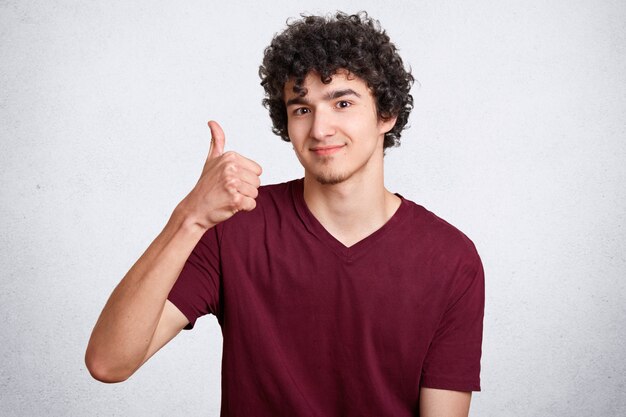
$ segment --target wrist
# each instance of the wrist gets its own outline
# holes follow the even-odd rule
[[[176,207],[173,212],[170,220],[177,228],[192,233],[199,233],[204,234],[209,229],[216,225],[208,222],[207,224],[207,220],[199,217],[191,210],[187,206],[184,199]]]

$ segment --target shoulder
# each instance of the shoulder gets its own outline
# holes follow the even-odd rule
[[[285,211],[294,206],[294,189],[301,187],[300,180],[292,180],[287,182],[265,185],[259,187],[259,192],[256,199],[257,207],[249,213],[242,213],[242,217],[248,217],[253,218],[261,216],[265,217],[270,216],[274,216]]]
[[[257,198],[257,204],[284,204],[292,201],[293,189],[294,187],[298,187],[301,180],[295,180],[288,181],[286,182],[259,186],[259,194]]]
[[[256,199],[256,206],[253,210],[246,212],[240,212],[218,226],[220,235],[225,230],[231,231],[238,230],[251,232],[258,228],[267,226],[268,222],[281,217],[286,213],[290,212],[290,208],[293,207],[293,188],[298,186],[298,179],[286,182],[259,186],[258,195]]]
[[[407,200],[409,205],[415,237],[416,245],[425,254],[430,271],[443,285],[446,289],[448,305],[452,305],[465,294],[474,294],[470,297],[479,305],[484,304],[484,274],[482,262],[474,243],[466,234],[448,222],[422,206]],[[474,289],[470,293],[468,289]]]
[[[479,267],[480,259],[475,244],[469,237],[458,228],[421,205],[402,197],[402,203],[407,205],[407,216],[409,221],[412,239],[418,242],[420,247],[427,249],[432,260],[439,261],[447,265],[455,265],[464,264],[465,266],[473,269]]]

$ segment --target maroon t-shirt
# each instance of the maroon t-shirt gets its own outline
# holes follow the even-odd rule
[[[385,225],[369,236],[348,248],[328,233],[307,208],[303,195],[303,180],[261,187],[254,211],[240,213],[206,232],[190,256],[168,297],[189,320],[188,329],[192,328],[197,318],[208,313],[216,315],[223,331],[222,416],[343,416],[418,416],[419,389],[425,387],[464,391],[480,391],[480,364],[484,299],[484,282],[482,265],[472,242],[458,230],[422,207],[403,198],[399,209]]]

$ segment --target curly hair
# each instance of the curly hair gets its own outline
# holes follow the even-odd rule
[[[405,69],[395,46],[378,21],[370,18],[365,11],[350,15],[338,11],[334,16],[323,17],[301,15],[302,19],[287,23],[287,29],[274,37],[271,43],[265,50],[262,64],[259,69],[259,75],[265,91],[265,97],[262,102],[268,110],[273,123],[272,131],[286,141],[290,141],[287,129],[287,114],[284,99],[284,85],[290,78],[295,81],[294,92],[303,95],[307,92],[301,87],[307,74],[312,71],[319,73],[323,83],[330,83],[334,74],[341,70],[345,70],[365,81],[375,97],[377,113],[382,120],[397,117],[396,125],[385,135],[383,148],[400,145],[401,131],[404,129],[413,106],[413,99],[409,92],[414,79],[409,70]]]

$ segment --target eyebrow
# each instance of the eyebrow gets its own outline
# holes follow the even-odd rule
[[[355,91],[348,88],[349,89],[334,90],[329,92],[324,95],[323,100],[328,101],[347,96],[353,95],[359,98],[362,96]],[[310,104],[310,101],[306,97],[302,96],[298,96],[290,99],[285,102],[287,107],[291,105],[298,104]]]

